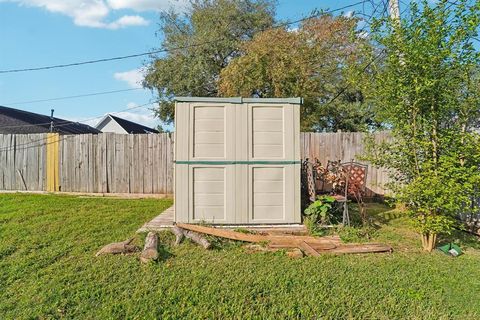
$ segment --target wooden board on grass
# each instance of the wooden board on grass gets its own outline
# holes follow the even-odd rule
[[[269,240],[267,236],[258,235],[238,232],[230,230],[221,229],[191,224],[177,223],[176,225],[181,228],[184,229],[196,232],[198,232],[228,239],[248,242],[265,242]]]

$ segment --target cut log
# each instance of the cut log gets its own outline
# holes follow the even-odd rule
[[[190,239],[196,243],[200,245],[205,249],[209,249],[211,247],[211,243],[199,233],[188,230],[183,230],[183,232],[184,236]]]
[[[171,229],[174,234],[175,234],[176,238],[175,245],[179,245],[185,236],[201,246],[206,249],[209,249],[211,246],[210,242],[199,233],[185,229],[182,228],[177,225]]]
[[[129,244],[135,239],[133,238],[132,238],[125,241],[121,242],[112,243],[105,246],[99,250],[96,254],[96,256],[98,256],[106,254],[124,254],[136,252],[139,249],[135,246]]]
[[[268,236],[257,235],[251,234],[242,233],[230,230],[220,229],[209,227],[189,224],[177,223],[177,226],[183,229],[192,231],[211,235],[228,239],[249,242],[260,242],[269,241]]]
[[[144,248],[141,254],[140,259],[141,262],[146,263],[150,261],[157,260],[159,256],[158,249],[158,236],[157,234],[153,232],[149,232],[146,237],[145,242]]]
[[[299,249],[301,249],[306,255],[311,256],[319,256],[320,254],[313,248],[307,243],[305,241],[301,241],[299,245]]]
[[[184,238],[185,237],[183,231],[185,231],[177,226],[173,226],[175,227],[171,228],[172,233],[176,236],[175,245],[176,246],[177,246],[181,243]]]

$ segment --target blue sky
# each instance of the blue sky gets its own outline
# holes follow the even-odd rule
[[[160,39],[154,35],[158,27],[158,12],[173,5],[179,10],[185,7],[185,0],[0,0],[0,70],[45,66],[140,53],[161,45]],[[95,124],[105,113],[116,112],[147,103],[155,97],[150,91],[142,89],[106,95],[35,103],[17,103],[29,101],[133,88],[138,86],[141,76],[138,70],[145,63],[145,58],[133,58],[124,60],[60,69],[29,72],[0,74],[0,105],[13,107],[44,114],[49,114],[51,107],[55,109],[55,116],[77,121],[89,120],[88,124]],[[358,1],[279,0],[278,11],[278,19],[293,20],[309,14],[313,9],[335,9]],[[153,127],[159,123],[147,108],[135,108],[118,115]],[[358,6],[357,10],[361,11],[363,6]]]

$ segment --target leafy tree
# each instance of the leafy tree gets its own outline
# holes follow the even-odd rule
[[[401,20],[381,20],[374,29],[375,38],[385,50],[386,58],[382,63],[376,63],[376,71],[364,91],[377,107],[378,120],[388,125],[392,130],[392,141],[377,142],[371,141],[368,157],[374,164],[388,168],[392,174],[391,188],[398,201],[404,203],[417,228],[422,235],[423,249],[430,251],[434,248],[438,234],[450,232],[456,223],[455,216],[468,208],[474,198],[478,197],[477,190],[480,179],[480,139],[475,130],[480,114],[479,55],[472,43],[480,23],[480,1],[469,5],[467,0],[460,0],[454,3],[448,0],[440,0],[434,4],[426,0],[419,4],[411,3],[411,17]]]
[[[363,63],[363,58],[358,55],[364,51],[359,48],[369,44],[367,40],[358,33],[357,28],[358,19],[341,16],[322,15],[317,18],[308,19],[296,30],[281,28],[271,29],[260,33],[243,45],[244,54],[235,59],[220,73],[219,92],[225,96],[289,97],[298,96],[305,98],[302,113],[302,130],[309,131],[362,131],[377,124],[372,121],[373,116],[369,106],[363,103],[363,93],[348,85],[348,75],[351,65]]]
[[[174,96],[217,96],[217,83],[221,69],[226,67],[231,60],[241,54],[240,42],[250,39],[259,31],[271,26],[274,22],[275,6],[275,0],[190,0],[190,5],[188,11],[182,15],[173,11],[161,14],[160,32],[164,37],[162,48],[169,50],[164,57],[153,57],[149,64],[144,86],[158,92],[159,106],[157,113],[160,119],[168,123],[174,119],[174,112],[173,101]]]

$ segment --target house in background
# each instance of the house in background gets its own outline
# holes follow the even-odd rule
[[[111,115],[112,114],[108,114],[94,127],[102,132],[106,132],[126,134],[143,134],[145,133],[150,134],[155,133],[159,133],[159,131],[137,123]]]
[[[53,117],[53,119],[49,116],[12,108],[0,106],[0,134],[19,134],[42,133],[46,133],[50,132],[51,123],[53,120],[53,132],[64,134],[75,134],[100,133],[100,131],[88,125]]]

